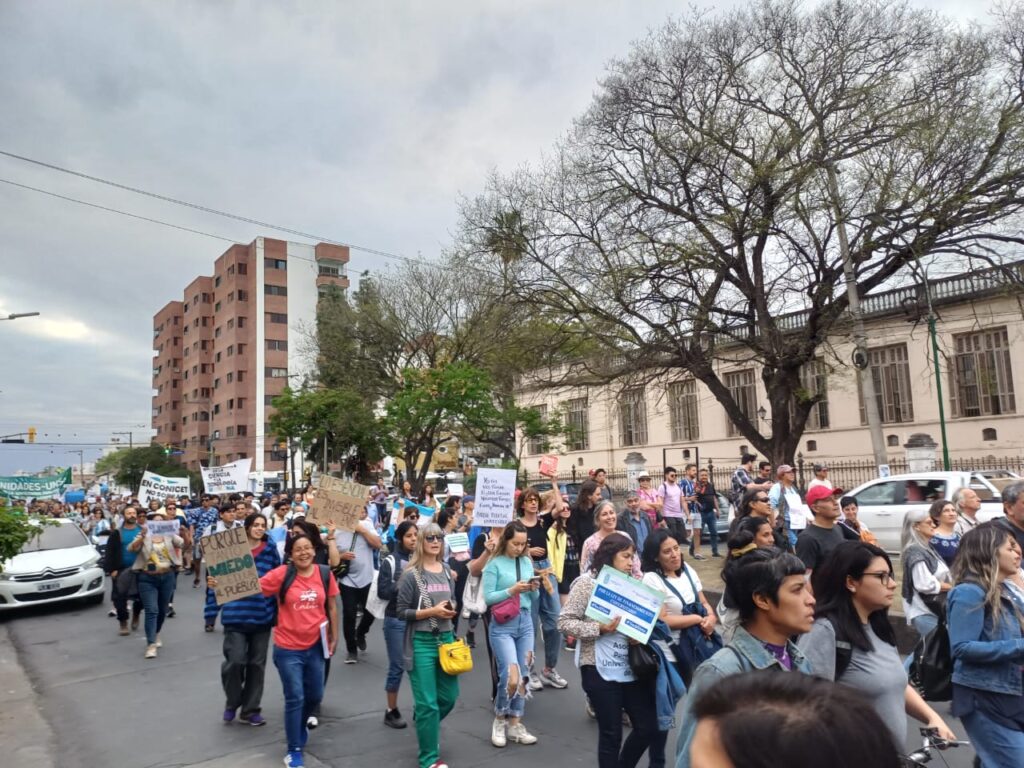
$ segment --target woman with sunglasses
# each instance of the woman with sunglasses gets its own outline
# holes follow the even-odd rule
[[[729,537],[734,537],[741,520],[754,516],[768,520],[772,530],[775,546],[782,551],[791,551],[790,543],[783,526],[779,524],[784,522],[781,518],[777,520],[773,512],[768,491],[759,489],[745,491],[736,510],[736,515],[729,527]]]
[[[440,743],[440,723],[453,709],[459,694],[458,678],[448,674],[441,668],[437,645],[453,642],[452,621],[455,615],[454,598],[455,585],[451,572],[442,562],[444,534],[438,525],[431,522],[421,529],[415,551],[400,579],[395,614],[406,622],[404,646],[405,667],[408,672],[414,700],[414,716],[419,748],[418,756],[419,768],[449,768],[439,757]]]
[[[896,743],[904,743],[907,732],[907,715],[939,730],[939,736],[955,741],[955,736],[942,719],[909,684],[902,660],[896,648],[896,638],[888,617],[897,584],[888,555],[879,547],[858,541],[846,541],[839,545],[825,562],[813,571],[811,584],[817,601],[815,622],[810,631],[796,643],[809,662],[814,675],[843,684],[861,692],[889,728]]]
[[[934,533],[935,524],[927,510],[909,510],[904,518],[901,540],[902,546],[901,560],[903,571],[901,592],[906,619],[923,638],[937,626],[945,610],[945,600],[948,592],[952,587],[950,570],[929,543]]]

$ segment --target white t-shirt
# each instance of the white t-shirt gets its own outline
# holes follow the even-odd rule
[[[689,565],[684,563],[683,567],[685,573],[679,576],[669,576],[665,577],[678,594],[688,604],[697,602],[698,598],[694,591],[686,574],[690,576],[698,593],[703,590],[702,585],[698,575]],[[643,577],[644,584],[667,595],[666,604],[669,615],[683,615],[683,604],[674,592],[668,587],[660,574],[652,572],[646,572]]]
[[[373,564],[373,549],[364,536],[351,531],[337,530],[335,536],[338,550],[341,554],[349,550],[351,546],[356,558],[351,561],[347,572],[340,583],[356,588],[363,588],[372,582],[374,569]],[[359,521],[359,527],[370,533],[377,535],[372,523],[368,518]]]

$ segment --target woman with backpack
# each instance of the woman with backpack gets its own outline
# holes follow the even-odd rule
[[[418,529],[415,521],[406,520],[399,524],[395,532],[395,540],[392,552],[382,559],[377,579],[377,594],[380,599],[388,601],[383,622],[383,631],[388,658],[388,667],[385,685],[387,707],[384,717],[384,725],[401,730],[407,726],[398,709],[397,702],[404,667],[403,645],[407,622],[397,614],[398,583],[417,544]]]
[[[936,526],[926,510],[910,510],[904,517],[901,540],[902,546],[901,560],[903,571],[901,591],[906,619],[923,639],[939,624],[941,616],[945,611],[945,599],[952,586],[950,570],[929,543]]]
[[[861,692],[889,728],[896,743],[904,743],[907,732],[907,715],[939,730],[940,737],[951,740],[957,739],[937,712],[931,708],[909,683],[903,662],[896,648],[896,639],[888,615],[896,589],[896,581],[889,556],[880,547],[853,540],[839,544],[825,563],[814,570],[811,580],[817,605],[815,622],[810,631],[798,640],[798,646],[809,662],[813,675],[844,684]]]
[[[1021,563],[1021,551],[1014,537],[998,526],[987,522],[966,533],[961,541],[953,571],[955,585],[949,595],[948,606],[950,651],[953,659],[952,713],[959,717],[984,768],[1009,768],[1024,765],[1024,685],[1022,669],[1024,662],[1024,616],[1011,595],[1006,582],[1018,574]]]
[[[454,597],[455,585],[451,572],[442,561],[444,533],[436,523],[429,523],[419,531],[416,548],[399,582],[395,614],[406,622],[404,642],[405,668],[408,672],[414,700],[414,716],[419,748],[418,759],[420,768],[448,768],[447,764],[440,760],[440,723],[453,709],[459,694],[458,678],[445,672],[441,667],[438,648],[439,644],[453,643],[452,620],[455,615]]]
[[[233,721],[240,708],[239,719],[253,726],[263,726],[267,722],[260,713],[268,646],[276,615],[274,599],[260,595],[252,595],[225,604],[220,607],[224,632],[223,649],[224,661],[221,667],[221,679],[226,698],[222,722],[228,723]],[[262,577],[282,564],[277,549],[266,537],[267,523],[262,513],[252,512],[245,518],[244,525],[258,575]],[[216,578],[207,576],[207,600],[204,612],[207,621],[216,616],[217,607],[214,590],[218,584]]]
[[[302,768],[304,764],[303,751],[308,737],[307,720],[318,707],[324,691],[324,659],[336,651],[339,634],[338,598],[340,590],[328,566],[315,563],[316,550],[313,541],[302,532],[289,538],[290,564],[277,567],[259,579],[263,596],[277,596],[277,623],[273,632],[273,661],[279,672],[285,699],[284,713],[287,750],[285,761],[286,768]],[[321,639],[325,634],[328,647],[324,650]]]

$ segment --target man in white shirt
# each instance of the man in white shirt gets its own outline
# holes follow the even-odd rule
[[[978,526],[977,514],[981,506],[981,501],[977,493],[968,486],[955,491],[951,500],[957,511],[957,520],[954,527],[954,532],[961,536]]]
[[[380,549],[382,542],[365,509],[355,531],[336,530],[333,536],[328,535],[329,556],[333,562],[337,558],[350,564],[339,582],[342,605],[342,629],[347,651],[344,663],[349,664],[358,663],[358,651],[366,651],[366,634],[374,620],[373,614],[366,610],[366,601],[373,578],[374,568],[373,552]],[[358,610],[362,610],[362,618],[357,628],[356,617]]]
[[[817,486],[822,486],[832,491],[834,486],[828,476],[829,472],[829,468],[827,464],[823,463],[816,463],[812,466],[815,477],[808,484],[807,491]]]

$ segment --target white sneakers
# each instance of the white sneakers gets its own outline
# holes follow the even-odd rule
[[[531,745],[537,743],[537,738],[526,730],[525,726],[521,722],[513,725],[507,725],[507,739],[513,742],[526,745]]]
[[[491,742],[496,747],[505,747],[507,742],[506,733],[507,724],[505,718],[501,717],[495,717],[492,726]]]
[[[156,640],[155,645],[158,648],[162,648],[163,644],[159,634],[156,636]]]
[[[157,644],[148,644],[144,656],[147,659],[153,659],[157,657]]]

